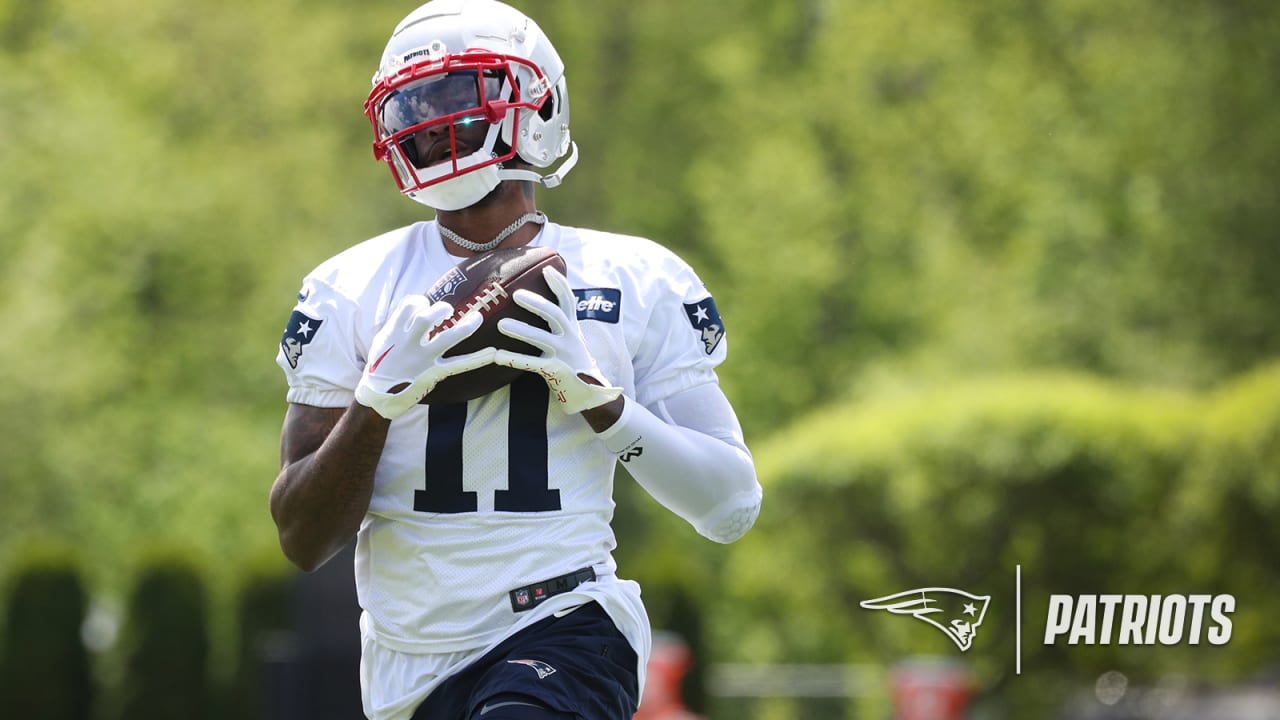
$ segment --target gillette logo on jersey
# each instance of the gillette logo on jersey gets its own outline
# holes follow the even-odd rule
[[[1233,595],[1183,594],[1157,595],[1111,594],[1089,595],[1055,595],[1050,596],[1044,639],[1044,645],[1053,645],[1063,638],[1069,645],[1153,645],[1200,644],[1202,639],[1213,645],[1225,645],[1232,635],[1232,621],[1229,615],[1235,611],[1236,601]]]
[[[618,323],[620,318],[621,290],[616,288],[587,288],[573,290],[577,302],[576,307],[578,320],[595,320],[608,323]]]
[[[707,297],[697,303],[683,305],[692,326],[698,333],[703,343],[706,354],[711,355],[723,338],[725,333],[724,326],[712,296]]]

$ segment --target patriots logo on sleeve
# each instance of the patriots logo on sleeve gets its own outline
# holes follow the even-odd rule
[[[306,345],[311,343],[324,321],[309,316],[298,310],[294,310],[290,317],[280,342],[280,347],[291,368],[297,369],[300,358]]]
[[[710,356],[724,337],[725,331],[723,323],[717,309],[713,298],[709,296],[696,303],[683,305],[689,320],[694,330],[698,332],[706,353]]]

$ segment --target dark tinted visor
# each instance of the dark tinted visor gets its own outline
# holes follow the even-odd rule
[[[382,136],[386,137],[412,126],[448,116],[456,116],[452,121],[457,122],[472,116],[483,115],[484,101],[499,99],[503,72],[468,70],[423,78],[391,92],[384,103],[379,114]]]

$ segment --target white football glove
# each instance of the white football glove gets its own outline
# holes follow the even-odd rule
[[[452,326],[432,335],[434,330],[453,314],[454,308],[447,302],[432,302],[424,295],[412,295],[404,298],[374,338],[364,372],[355,390],[355,399],[388,420],[394,420],[414,406],[443,379],[487,365],[493,361],[495,350],[491,347],[460,356],[444,358],[446,352],[476,331],[483,321],[479,312],[468,313]]]
[[[495,363],[539,374],[546,382],[553,396],[567,415],[603,405],[620,396],[622,389],[614,386],[603,376],[588,349],[578,324],[576,308],[577,301],[565,276],[549,266],[542,271],[559,304],[528,290],[517,290],[512,297],[515,302],[547,322],[549,331],[509,317],[498,322],[498,330],[504,334],[527,343],[541,350],[541,356],[523,354],[505,350],[496,351]]]

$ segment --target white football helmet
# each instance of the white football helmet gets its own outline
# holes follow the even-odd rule
[[[364,110],[374,128],[374,157],[387,162],[402,193],[436,210],[456,210],[475,204],[504,180],[536,181],[547,187],[556,187],[577,161],[577,147],[570,139],[568,98],[562,60],[538,25],[520,12],[496,0],[434,0],[417,8],[399,23],[385,49]],[[547,168],[568,153],[568,157],[556,172],[545,176],[529,170],[505,168],[502,164],[516,157],[537,168]],[[488,123],[481,141],[475,123]],[[475,139],[460,143],[460,134]]]

